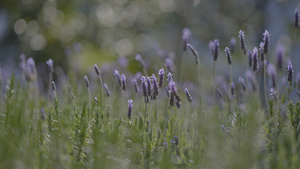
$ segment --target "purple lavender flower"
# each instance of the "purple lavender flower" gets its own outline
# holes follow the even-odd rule
[[[263,63],[265,58],[264,53],[264,43],[262,42],[260,43],[259,52],[260,58]]]
[[[146,77],[147,87],[147,95],[150,96],[151,96],[151,87],[152,89],[151,85],[151,81],[149,77]]]
[[[104,83],[103,86],[105,90],[106,95],[109,97],[111,94],[111,93],[106,83]]]
[[[86,87],[89,88],[90,86],[89,80],[87,76],[84,76],[84,79],[86,83]]]
[[[135,57],[135,58],[139,63],[140,61],[140,63],[144,69],[146,66],[146,65],[143,59],[140,54],[137,54]]]
[[[234,95],[235,85],[232,81],[231,88],[231,93],[233,97]]]
[[[136,79],[133,79],[133,83],[135,90],[136,94],[137,92],[138,94],[139,90]]]
[[[122,86],[121,79],[119,72],[116,70],[115,69],[114,74],[118,83],[120,87]]]
[[[179,143],[179,141],[176,135],[175,137],[174,135],[174,139],[173,143],[177,146]]]
[[[165,69],[161,68],[158,73],[159,77],[159,83],[158,84],[159,88],[162,88],[164,80],[164,70]]]
[[[270,35],[268,31],[266,29],[263,35],[264,37],[263,36],[264,48],[264,54],[266,55],[268,53],[270,40]]]
[[[187,45],[189,41],[191,34],[191,32],[189,28],[184,28],[183,31],[183,35],[182,36],[184,45],[183,43],[183,51],[185,52],[187,49]]]
[[[230,52],[233,53],[234,53],[234,51],[236,43],[236,40],[233,36],[230,41]]]
[[[253,91],[255,92],[257,88],[257,82],[254,75],[251,71],[247,70],[249,71],[246,71],[246,77],[248,80],[248,82],[249,80],[252,86]]]
[[[165,60],[165,64],[164,64],[166,68],[167,68],[169,72],[173,72],[174,70],[174,65],[173,61],[169,58],[166,58]]]
[[[126,81],[126,77],[123,73],[121,76],[121,82],[122,90],[124,90],[124,92],[127,88]]]
[[[252,57],[253,61],[252,65],[253,63],[252,67],[252,70],[255,72],[258,68],[258,51],[256,47],[253,49],[253,56]]]
[[[213,41],[209,41],[209,42],[208,46],[210,51],[211,51],[212,56],[214,56],[214,49],[215,45]]]
[[[214,53],[213,57],[214,61],[217,61],[218,57],[219,46],[219,42],[218,39],[215,39],[214,42]]]
[[[283,64],[283,59],[284,49],[282,45],[279,45],[279,46],[277,50],[277,66],[278,70],[282,70]]]
[[[270,90],[270,94],[271,98],[275,100],[276,101],[278,97],[277,90],[276,92],[275,88],[271,88]]]
[[[246,85],[243,78],[241,77],[239,77],[239,82],[241,85],[243,90],[246,91]]]
[[[49,72],[53,73],[52,72],[54,71],[53,66],[53,61],[54,60],[50,59],[46,61],[46,63],[48,67]]]
[[[227,48],[226,46],[225,51],[227,58],[228,64],[231,65],[232,63],[232,58],[230,54],[230,51],[228,47]]]
[[[168,82],[174,81],[173,80],[172,75],[173,77],[172,73],[169,72],[167,75],[168,79],[167,77]]]
[[[98,76],[101,74],[99,69],[97,65],[95,63],[94,67],[95,71]]]
[[[169,100],[170,106],[173,106],[174,104],[175,101],[176,103],[176,105],[179,109],[180,107],[180,103],[181,99],[178,93],[177,94],[177,89],[174,81],[170,81],[169,84],[169,96],[170,94]]]
[[[253,63],[252,60],[253,60],[252,57],[252,51],[250,50],[248,50],[248,54],[249,64],[250,69],[251,68]]]
[[[270,77],[271,77],[272,84],[272,88],[276,88],[277,84],[276,86],[276,75],[277,77],[276,72],[275,66],[271,63],[269,63],[267,67],[267,72]]]
[[[131,119],[132,113],[133,104],[133,100],[131,99],[129,100],[128,101],[128,112],[127,116],[128,114],[128,119]]]
[[[154,74],[152,74],[152,78],[153,88],[152,99],[155,100],[156,100],[157,97],[159,93],[158,86],[156,78]]]
[[[299,17],[298,10],[296,7],[295,12],[295,26],[296,28],[299,27]]]
[[[192,102],[192,98],[187,88],[185,88],[184,91],[186,95],[187,99],[191,104]]]
[[[245,55],[246,53],[245,39],[244,36],[245,36],[243,31],[241,29],[239,32],[240,44],[241,48],[244,52]]]
[[[199,64],[199,60],[198,53],[193,47],[191,44],[187,43],[187,47],[190,49],[193,54],[195,58],[196,64],[198,65]]]
[[[293,71],[292,64],[290,61],[287,66],[287,68],[288,80],[291,84],[293,77]]]
[[[146,81],[146,78],[143,76],[142,75],[141,82],[142,80],[141,84],[142,86],[144,99],[145,103],[148,103],[149,100],[148,97],[147,87],[148,85]]]

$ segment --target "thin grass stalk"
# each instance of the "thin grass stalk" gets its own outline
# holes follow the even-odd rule
[[[201,63],[199,62],[198,66],[197,64],[198,72],[198,76],[200,89],[199,94],[200,92],[199,96],[200,100],[199,98],[200,103],[200,107],[202,110],[202,106],[203,100],[202,101],[203,97],[203,89],[202,78],[202,74]]]
[[[186,50],[185,52],[184,50],[183,55],[181,59],[180,69],[180,73],[179,82],[182,82],[183,68],[183,64],[184,66],[183,61],[184,63],[184,59],[186,56]]]
[[[267,87],[266,76],[266,72],[267,64],[266,66],[266,61],[264,58],[263,68],[264,66],[263,70],[264,76],[264,90],[265,100],[267,110],[269,107],[268,99],[267,94]],[[266,59],[266,54],[265,57]]]

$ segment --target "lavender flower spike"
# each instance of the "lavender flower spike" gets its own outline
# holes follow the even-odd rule
[[[198,53],[193,47],[191,44],[187,43],[187,47],[190,49],[193,54],[195,58],[196,64],[198,65],[199,64],[199,60]]]
[[[98,76],[101,74],[99,69],[97,65],[95,63],[94,67],[95,71]]]
[[[172,73],[169,72],[167,76],[168,78],[166,79],[170,82],[173,81],[172,75],[173,77]]]
[[[159,88],[162,88],[164,80],[164,70],[165,69],[161,68],[158,73],[159,77],[159,83],[158,84]]]
[[[227,55],[228,64],[231,65],[232,63],[232,58],[230,54],[230,51],[228,47],[225,48],[226,57]]]
[[[151,85],[151,81],[149,77],[146,77],[147,87],[147,95],[150,96],[151,96],[151,87],[152,89]]]
[[[299,17],[298,10],[296,7],[295,12],[295,27],[299,27]]]
[[[287,67],[288,81],[291,82],[292,82],[293,78],[293,72],[294,72],[292,67],[292,63],[290,61],[287,66]]]
[[[239,82],[241,85],[243,90],[246,91],[246,85],[243,78],[241,77],[239,77]]]
[[[184,91],[186,95],[187,99],[190,103],[192,102],[192,98],[187,88],[185,88]]]
[[[255,47],[253,50],[253,56],[252,57],[253,61],[252,65],[253,63],[252,67],[252,70],[255,71],[258,69],[258,49]]]
[[[217,61],[218,57],[219,46],[219,42],[218,39],[215,39],[214,42],[214,56],[213,57],[214,61]]]
[[[268,31],[266,30],[263,35],[264,35],[263,39],[264,43],[264,54],[266,55],[268,53],[270,40],[270,35]]]
[[[132,113],[133,104],[133,100],[131,99],[129,100],[128,101],[128,112],[127,116],[128,114],[128,119],[131,119]]]
[[[46,63],[48,67],[49,72],[53,73],[52,72],[54,71],[53,66],[53,61],[54,60],[50,59],[46,61]]]
[[[264,43],[262,42],[260,43],[259,52],[261,61],[264,62],[265,57],[264,54]]]
[[[133,83],[135,90],[135,92],[138,93],[139,91],[139,90],[136,79],[135,80],[134,78]]]
[[[153,88],[152,99],[155,100],[156,100],[157,97],[159,93],[158,86],[156,78],[154,74],[152,74],[152,78]]]
[[[116,69],[114,72],[114,74],[119,85],[121,88],[122,83],[121,82],[121,78],[119,73]]]
[[[245,40],[244,36],[245,36],[243,31],[241,29],[239,32],[240,44],[241,48],[244,52],[245,55],[246,52]]]
[[[86,87],[89,88],[90,86],[89,80],[87,76],[84,76],[84,79],[86,83]]]
[[[103,86],[105,90],[106,95],[109,97],[111,94],[111,93],[106,83],[104,83]]]
[[[277,50],[277,68],[280,70],[282,70],[283,62],[284,49],[282,45],[279,45],[278,49]]]
[[[252,51],[250,50],[248,50],[248,54],[249,64],[250,69],[251,68],[253,63],[252,60]]]
[[[124,89],[124,92],[127,88],[126,81],[126,77],[123,73],[121,76],[121,85],[123,91]]]
[[[55,91],[56,90],[56,86],[54,81],[52,81],[51,85],[52,83],[52,90]]]
[[[272,84],[272,88],[276,88],[277,84],[276,86],[276,75],[277,77],[276,72],[275,66],[271,63],[269,64],[268,64],[267,68],[267,72],[268,74],[271,78]]]

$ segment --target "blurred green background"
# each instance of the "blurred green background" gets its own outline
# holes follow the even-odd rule
[[[275,49],[278,43],[282,43],[286,49],[285,57],[290,57],[293,46],[299,46],[299,39],[293,45],[294,29],[294,13],[295,7],[300,7],[299,1],[295,0],[167,0],[89,0],[82,1],[78,0],[2,0],[0,4],[0,64],[2,71],[18,71],[18,57],[23,52],[27,57],[33,57],[36,62],[44,64],[37,67],[45,67],[45,60],[52,58],[55,65],[60,67],[67,72],[71,69],[75,69],[79,72],[87,71],[96,63],[101,67],[112,61],[116,61],[120,56],[128,62],[132,72],[141,69],[134,58],[137,53],[141,53],[146,62],[157,64],[155,58],[160,55],[166,55],[171,51],[175,56],[175,66],[180,64],[182,53],[182,31],[185,27],[190,28],[192,35],[191,42],[199,53],[201,62],[212,63],[207,43],[217,37],[220,41],[220,54],[228,46],[231,38],[235,37],[237,41],[236,48],[238,54],[232,56],[234,60],[240,59],[238,32],[240,29],[245,31],[247,47],[251,50],[261,42],[263,30],[268,29],[271,34],[271,49],[270,60],[275,57]],[[192,64],[194,57],[188,57]]]

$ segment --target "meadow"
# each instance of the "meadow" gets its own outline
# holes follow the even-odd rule
[[[284,46],[280,46],[276,49],[268,48],[272,37],[268,31],[262,32],[261,43],[250,49],[246,44],[247,32],[239,31],[226,47],[221,49],[218,39],[208,42],[208,48],[211,52],[211,56],[205,56],[190,42],[191,31],[186,27],[182,34],[182,46],[183,56],[177,56],[183,61],[175,68],[173,55],[165,52],[154,61],[150,62],[138,53],[132,63],[140,65],[140,73],[127,70],[127,59],[119,60],[106,67],[91,65],[85,76],[79,77],[71,70],[67,73],[54,69],[55,64],[50,58],[45,64],[47,68],[45,89],[41,91],[37,79],[42,78],[33,58],[20,55],[20,75],[11,74],[7,81],[1,81],[0,120],[0,168],[144,168],[227,168],[231,169],[250,168],[300,168],[300,74],[294,71],[293,65],[297,60],[297,54],[292,52],[285,56]],[[211,69],[209,70],[200,60],[204,57],[211,57]],[[295,10],[295,35],[299,27],[298,10]],[[215,71],[218,65],[226,65],[227,73]],[[271,50],[276,54],[276,59],[269,60]],[[187,57],[195,59],[192,63],[185,61]],[[226,58],[226,62],[220,61],[220,57]],[[243,58],[236,61],[235,56]]]

